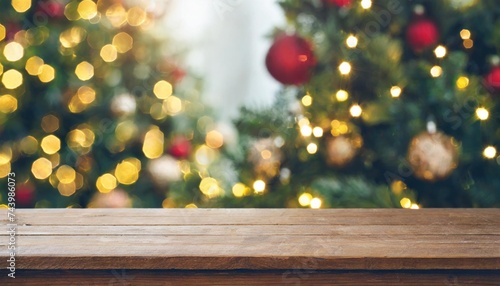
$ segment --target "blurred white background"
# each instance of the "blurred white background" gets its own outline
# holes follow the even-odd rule
[[[187,51],[186,57],[187,69],[202,77],[204,81],[203,97],[205,102],[214,108],[222,121],[226,121],[237,117],[240,106],[259,108],[268,106],[272,103],[280,85],[270,77],[265,66],[265,57],[272,40],[268,36],[275,26],[282,26],[285,22],[283,13],[274,0],[170,0],[168,9],[162,27],[167,35],[182,49]]]

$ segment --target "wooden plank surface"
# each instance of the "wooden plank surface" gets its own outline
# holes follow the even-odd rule
[[[395,270],[408,269],[415,270],[438,269],[461,270],[500,270],[500,209],[423,209],[419,210],[373,209],[336,209],[320,210],[298,209],[67,209],[17,209],[16,214],[17,222],[17,269],[71,269],[75,270],[96,269],[148,269],[215,270],[249,269],[258,270],[287,269],[330,270]],[[7,232],[0,232],[0,259],[7,257]],[[7,210],[1,210],[0,217],[2,224],[7,224]]]
[[[421,271],[406,272],[396,271],[317,271],[295,270],[258,272],[242,271],[150,271],[131,270],[85,271],[65,271],[55,270],[53,271],[22,271],[16,279],[3,278],[7,276],[0,270],[0,285],[9,285],[40,286],[97,285],[145,285],[152,286],[161,285],[165,286],[188,285],[225,285],[229,286],[238,285],[304,285],[373,286],[392,286],[396,285],[415,286],[447,285],[474,286],[499,286],[500,274],[489,271]]]

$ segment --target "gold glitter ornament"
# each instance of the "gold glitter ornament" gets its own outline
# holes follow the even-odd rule
[[[357,134],[348,134],[346,135],[335,136],[327,138],[326,147],[326,160],[328,165],[336,167],[343,167],[352,161],[357,154],[359,150],[363,145],[363,141],[361,136]]]
[[[411,167],[414,172],[415,177],[424,180],[433,182],[447,178],[458,165],[458,147],[456,141],[451,137],[439,132],[423,132],[413,138],[409,146],[408,153],[408,160]]]

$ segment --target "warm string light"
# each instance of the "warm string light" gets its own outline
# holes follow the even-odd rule
[[[497,149],[493,146],[487,146],[483,151],[483,156],[488,159],[494,159],[496,157],[497,153]]]

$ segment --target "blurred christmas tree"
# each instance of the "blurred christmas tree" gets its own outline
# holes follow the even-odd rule
[[[496,151],[500,143],[499,121],[500,65],[500,7],[496,0],[383,1],[359,0],[332,0],[314,1],[282,0],[281,4],[290,23],[285,32],[278,30],[266,59],[267,68],[274,78],[287,86],[272,109],[263,111],[244,110],[237,124],[241,132],[239,148],[228,152],[240,171],[239,182],[235,182],[232,196],[225,196],[222,204],[234,206],[374,207],[500,207],[500,159]]]
[[[163,38],[155,37],[155,21],[168,7],[161,1],[82,0],[78,1],[48,0],[43,1],[13,0],[0,3],[0,176],[2,185],[6,185],[5,179],[9,172],[15,172],[17,180],[16,207],[127,207],[174,207],[174,200],[166,199],[167,191],[182,193],[181,207],[194,202],[199,191],[198,185],[212,157],[207,159],[205,140],[213,125],[199,102],[197,81],[191,78],[182,79],[185,74],[168,52],[170,43]],[[0,204],[7,204],[6,188],[1,189]],[[196,151],[197,161],[192,160]]]

